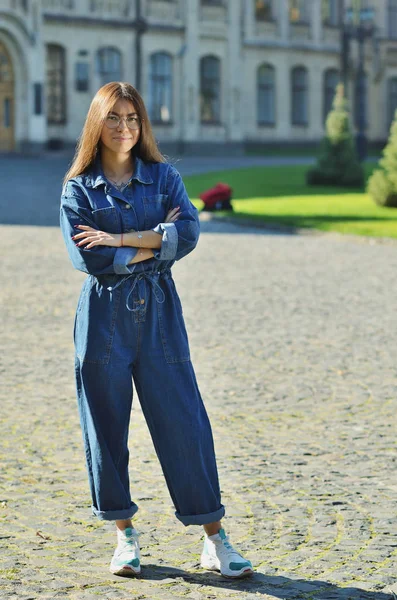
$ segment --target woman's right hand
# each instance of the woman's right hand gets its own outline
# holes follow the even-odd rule
[[[176,221],[181,213],[180,208],[178,205],[176,208],[172,209],[168,212],[164,222],[167,223],[171,223]]]

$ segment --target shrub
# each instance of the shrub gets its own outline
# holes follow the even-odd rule
[[[368,181],[367,187],[367,191],[376,204],[382,206],[397,207],[397,109],[390,130],[388,142],[382,152],[383,156],[379,162],[379,168],[374,171]]]
[[[350,187],[361,187],[364,183],[364,170],[357,157],[353,136],[350,130],[349,119],[343,84],[338,84],[333,104],[333,108],[328,115],[326,121],[326,135],[320,146],[320,153],[317,165],[306,173],[306,180],[309,185],[324,185]]]

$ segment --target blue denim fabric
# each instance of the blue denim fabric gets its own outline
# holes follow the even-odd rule
[[[139,508],[131,499],[128,468],[129,458],[128,433],[134,381],[141,405],[178,519],[185,525],[200,525],[219,520],[226,514],[221,499],[211,425],[199,390],[190,356],[189,344],[180,300],[171,272],[172,264],[193,250],[199,239],[198,211],[190,201],[179,173],[168,163],[147,163],[136,157],[135,170],[130,186],[121,193],[104,178],[99,158],[90,172],[70,180],[63,189],[61,201],[61,228],[71,261],[74,267],[88,274],[81,291],[76,312],[74,331],[77,400],[84,442],[93,513],[101,519],[114,520],[131,518]],[[135,248],[96,247],[91,250],[77,248],[72,238],[77,224],[87,224],[108,232],[152,229],[162,234],[162,245],[153,258],[133,265],[128,264],[134,255]],[[180,204],[182,214],[176,223],[163,223],[167,211]]]

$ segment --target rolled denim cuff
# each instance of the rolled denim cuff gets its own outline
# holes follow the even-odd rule
[[[117,249],[115,254],[113,263],[115,274],[128,274],[132,273],[135,269],[136,264],[129,265],[130,261],[135,257],[139,249],[135,247],[121,247]]]
[[[176,227],[174,223],[161,223],[151,230],[157,233],[162,234],[162,241],[161,248],[156,251],[154,249],[154,258],[161,260],[173,260],[176,256],[178,244],[178,233]]]

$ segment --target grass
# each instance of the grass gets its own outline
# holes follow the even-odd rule
[[[247,148],[244,153],[248,156],[291,157],[315,157],[318,152],[318,145],[315,144],[311,145],[296,145],[292,144],[288,146],[274,144],[266,146]],[[381,150],[378,148],[370,146],[368,149],[368,157],[380,159],[381,154]]]
[[[232,203],[234,212],[222,211],[219,215],[232,215],[237,218],[249,218],[269,223],[286,225],[297,228],[311,228],[328,231],[368,236],[397,238],[397,209],[378,207],[362,189],[351,189],[311,186],[305,185],[305,174],[308,166],[297,166],[267,167],[257,167],[226,171],[222,171],[184,178],[188,193],[194,204],[201,210],[203,203],[198,197],[200,193],[221,181],[229,184],[233,190]],[[366,163],[365,168],[367,178],[376,167],[376,163]]]

